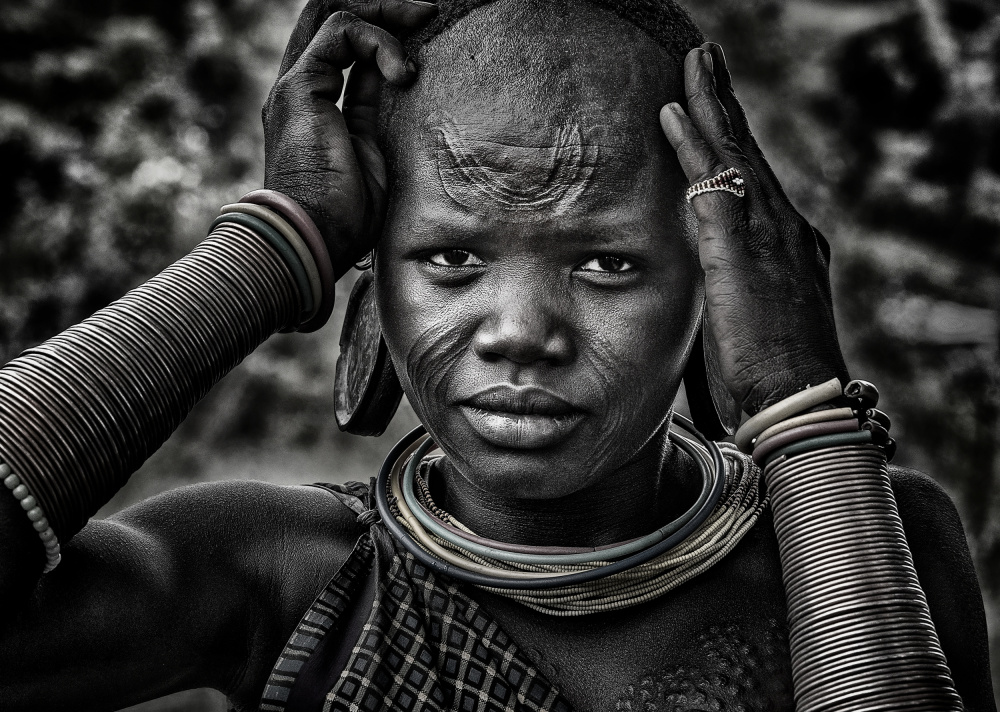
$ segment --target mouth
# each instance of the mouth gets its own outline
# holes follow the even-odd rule
[[[583,419],[584,412],[563,399],[543,389],[532,387],[518,387],[503,385],[490,387],[459,404],[463,414],[479,435],[497,447],[516,449],[536,449],[551,446],[566,438],[569,434]]]

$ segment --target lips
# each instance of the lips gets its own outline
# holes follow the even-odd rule
[[[518,387],[507,385],[497,385],[484,390],[459,404],[463,414],[480,436],[497,447],[516,449],[533,449],[551,446],[568,436],[583,418],[584,412],[563,399],[543,389],[535,387]]]

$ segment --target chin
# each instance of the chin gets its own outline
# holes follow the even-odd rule
[[[537,500],[557,499],[569,496],[585,488],[590,482],[590,472],[551,452],[541,451],[511,450],[494,453],[476,453],[473,459],[456,463],[464,478],[477,488],[494,495],[520,499]]]
[[[431,424],[428,430],[466,480],[475,487],[491,494],[522,499],[555,499],[571,495],[591,485],[599,473],[615,467],[608,451],[597,451],[594,446],[605,445],[614,438],[601,437],[601,428],[587,416],[578,416],[565,423],[547,423],[525,422],[523,418],[507,419],[474,413],[460,407],[450,410],[447,420]]]

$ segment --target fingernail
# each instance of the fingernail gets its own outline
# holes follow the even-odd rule
[[[406,0],[412,4],[423,7],[430,7],[437,8],[437,3],[433,2],[426,2],[422,0]]]
[[[671,102],[666,105],[673,113],[679,116],[684,116],[685,113],[682,107],[676,102]]]
[[[722,82],[726,86],[730,86],[730,78],[727,63],[722,45],[712,42],[706,43],[711,55],[714,63],[719,64],[720,70],[717,80]]]
[[[701,60],[704,68],[710,75],[714,75],[714,67],[712,57],[710,52],[702,50],[701,56]]]

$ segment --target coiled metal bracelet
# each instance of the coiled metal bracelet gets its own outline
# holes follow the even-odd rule
[[[296,325],[305,305],[289,267],[264,239],[243,226],[225,222],[189,254],[118,301],[44,343],[26,351],[0,369],[0,462],[6,463],[30,491],[61,541],[74,535],[168,437],[196,403],[223,376],[275,331]]]
[[[765,467],[764,476],[771,500],[788,605],[793,680],[797,712],[848,710],[963,710],[962,702],[951,681],[950,672],[929,614],[926,598],[919,584],[891,488],[885,454],[878,446],[861,444],[825,448],[773,460]]]

